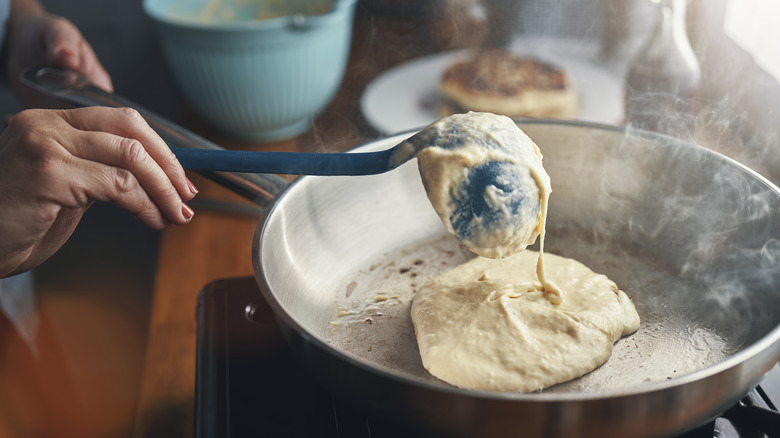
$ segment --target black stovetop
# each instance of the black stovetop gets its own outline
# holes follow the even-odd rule
[[[281,437],[298,438],[366,438],[413,437],[413,433],[359,413],[329,394],[284,343],[269,306],[265,302],[252,276],[217,281],[206,286],[199,296],[198,318],[195,434],[197,438]],[[724,437],[759,438],[780,436],[780,364],[772,370],[759,387],[751,390],[741,402],[717,419],[679,437],[686,438]]]

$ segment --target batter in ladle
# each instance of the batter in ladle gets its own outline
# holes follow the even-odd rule
[[[549,177],[542,165],[542,155],[538,147],[510,118],[490,113],[470,112],[446,117],[431,125],[409,140],[414,145],[422,180],[431,203],[447,229],[475,254],[490,258],[501,258],[520,252],[541,236],[537,273],[551,302],[558,304],[562,302],[562,291],[545,276],[543,248],[548,199],[551,191]]]

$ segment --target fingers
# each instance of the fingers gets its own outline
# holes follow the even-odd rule
[[[177,159],[164,142],[148,125],[136,111],[129,109],[85,108],[80,110],[65,112],[65,118],[71,126],[78,129],[74,136],[65,140],[71,153],[80,158],[129,171],[170,222],[179,224],[188,222],[193,212],[182,202],[192,199],[197,192],[187,178]],[[117,175],[118,191],[122,191],[121,175]]]
[[[98,86],[108,91],[113,91],[113,86],[110,77],[98,59],[92,48],[86,41],[76,26],[66,19],[57,17],[53,19],[47,31],[44,39],[46,58],[46,63],[76,71]]]
[[[161,230],[172,223],[183,224],[189,222],[193,215],[192,210],[177,197],[161,197],[159,193],[153,194],[144,187],[137,174],[125,169],[87,160],[81,160],[78,167],[82,170],[81,178],[85,183],[83,188],[84,192],[89,199],[114,203],[123,209],[132,213],[143,224],[153,229]]]
[[[143,144],[138,140],[101,132],[81,132],[72,139],[71,150],[74,156],[86,161],[96,176],[93,181],[101,192],[89,193],[90,198],[113,201],[121,206],[131,207],[144,217],[150,216],[153,207],[157,206],[167,220],[173,223],[182,224],[188,222],[191,216],[183,203],[183,198],[177,191],[166,174],[145,149]],[[149,203],[137,196],[141,193],[150,199]],[[94,166],[95,162],[105,166]],[[192,196],[187,192],[187,199]]]
[[[52,190],[58,194],[51,199],[69,207],[83,207],[93,200],[111,201],[132,212],[146,225],[158,229],[170,223],[185,224],[192,218],[194,212],[183,202],[193,198],[196,192],[168,147],[134,110],[92,107],[62,111],[26,111],[16,116],[12,124],[21,126],[21,132],[34,133],[32,143],[44,146],[38,148],[41,163],[55,161],[54,165],[49,164],[42,177],[52,174],[49,180],[62,185]]]
[[[184,223],[188,220],[169,220],[168,215],[158,203],[154,201],[131,171],[72,155],[62,157],[63,163],[58,166],[50,166],[48,178],[55,183],[48,184],[47,196],[67,210],[84,210],[94,201],[112,202],[121,208],[132,213],[141,223],[153,229],[161,230],[173,222]],[[170,200],[169,204],[182,205],[181,201]]]
[[[124,138],[137,140],[143,145],[143,149],[154,161],[167,176],[179,195],[185,200],[189,200],[197,193],[187,178],[184,171],[175,156],[167,145],[159,136],[145,121],[137,111],[127,108],[114,109],[104,108],[85,108],[79,111],[68,112],[66,117],[69,123],[74,127],[81,130],[94,132],[103,131]],[[131,163],[145,154],[136,154],[132,144],[116,145],[104,152],[117,156],[120,151],[128,155],[123,158]],[[108,164],[121,165],[123,163],[104,161]],[[74,147],[78,147],[77,143]]]

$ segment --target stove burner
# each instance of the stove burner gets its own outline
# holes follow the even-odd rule
[[[366,417],[333,397],[300,361],[295,358],[282,339],[271,310],[265,302],[252,276],[213,282],[206,286],[199,297],[198,319],[195,432],[196,438],[279,436],[294,438],[377,438],[415,437],[409,431],[399,430],[396,425]],[[760,386],[750,391],[744,399],[714,420],[677,438],[780,438],[780,364],[770,372]]]

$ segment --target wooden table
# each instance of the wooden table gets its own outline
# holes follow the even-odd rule
[[[250,251],[254,230],[260,219],[259,214],[252,214],[253,206],[235,194],[197,175],[189,175],[200,191],[193,205],[197,212],[190,224],[180,227],[171,227],[164,232],[161,241],[144,368],[134,433],[134,437],[193,437],[195,380],[196,326],[195,312],[199,291],[208,283],[216,279],[253,274]],[[266,144],[243,144],[229,141],[205,130],[199,133],[226,147],[259,150],[304,151],[341,151],[377,137],[362,119],[358,105],[360,95],[366,84],[379,73],[400,62],[423,54],[430,49],[424,44],[410,44],[409,39],[419,35],[419,26],[392,11],[383,10],[379,19],[376,9],[359,9],[355,25],[352,51],[342,87],[326,111],[317,118],[312,129],[297,138]],[[234,212],[215,210],[208,207],[206,200],[240,207]],[[189,114],[184,125],[202,126]]]

